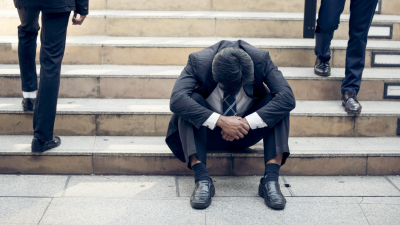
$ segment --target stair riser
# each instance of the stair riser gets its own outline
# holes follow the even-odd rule
[[[94,35],[98,35],[136,37],[211,37],[215,36],[220,37],[276,38],[303,38],[303,21],[261,20],[213,19],[183,19],[179,18],[175,19],[167,18],[88,18],[82,26],[68,26],[68,36]],[[0,17],[0,24],[5,24],[0,31],[0,35],[8,35],[17,36],[17,28],[20,24],[19,17]],[[348,22],[341,22],[339,28],[335,33],[334,39],[348,39],[348,33],[349,27]],[[394,23],[392,35],[391,39],[381,38],[378,40],[400,40],[400,23]],[[375,24],[391,24],[393,23],[374,23]]]
[[[168,0],[156,0],[152,1],[144,0],[91,0],[89,5],[91,10],[103,10],[107,9],[114,10],[142,10],[177,11],[212,11],[210,10],[219,11],[242,11],[265,12],[297,12],[302,13],[304,8],[304,0],[282,0],[278,3],[274,0],[255,0],[251,1],[245,0]],[[400,6],[400,3],[396,0],[383,0],[381,10],[381,14],[399,15],[399,11],[397,10]],[[12,0],[0,0],[0,9],[3,8],[10,9],[15,8]],[[347,1],[344,9],[344,13],[349,14],[349,9],[350,1]],[[317,8],[319,8],[320,1],[319,0]]]
[[[173,156],[151,156],[147,157],[139,156],[124,156],[124,154],[112,156],[95,155],[71,156],[26,156],[16,155],[0,156],[0,174],[104,174],[127,175],[192,175],[192,171],[188,170],[185,164],[181,162]],[[284,166],[280,169],[280,175],[296,175],[303,176],[318,175],[322,176],[337,175],[396,175],[400,173],[400,157],[306,157],[308,158],[294,156],[289,158]],[[263,157],[215,157],[209,156],[207,160],[208,172],[212,175],[234,175],[243,176],[256,175],[260,176],[264,170],[264,161]]]
[[[190,53],[197,52],[204,48],[182,47],[146,47],[92,46],[67,46],[63,60],[63,64],[74,65],[93,64],[102,65],[100,64],[119,65],[186,65]],[[296,48],[273,48],[269,49],[263,48],[265,50],[269,51],[274,64],[281,67],[314,67],[316,57],[313,49],[307,48],[302,49]],[[18,64],[18,45],[4,45],[0,47],[0,64]],[[332,53],[331,67],[345,68],[346,49],[333,49]],[[365,60],[365,68],[371,68],[372,51],[367,49]],[[39,47],[36,58],[38,64],[39,56]]]
[[[60,98],[124,98],[147,99],[169,99],[176,79],[140,78],[128,78],[76,77],[62,77],[59,95]],[[341,92],[340,92],[342,80],[294,80],[288,79],[297,100],[341,100]],[[383,99],[384,87],[384,82],[400,82],[400,80],[366,80],[361,83],[362,87],[358,95],[358,99],[362,101],[381,101],[390,99]],[[19,77],[0,77],[0,97],[21,97],[21,81]]]
[[[65,136],[165,136],[171,115],[122,115],[118,114],[84,115],[71,115],[64,114],[57,115],[55,125],[55,134]],[[336,116],[301,116],[291,115],[291,123],[290,136],[295,137],[371,137],[396,136],[397,122],[398,117],[384,116],[358,117]],[[32,135],[32,114],[0,114],[0,135]]]

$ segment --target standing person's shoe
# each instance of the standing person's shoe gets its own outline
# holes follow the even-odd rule
[[[279,183],[275,181],[269,181],[264,184],[266,185],[262,185],[264,177],[260,181],[258,193],[259,193],[259,196],[263,197],[266,205],[271,208],[275,209],[280,210],[284,209],[286,204],[286,200],[283,195],[280,189]]]
[[[201,180],[196,183],[195,188],[190,199],[190,203],[192,207],[192,208],[199,209],[204,209],[210,206],[212,201],[212,198],[215,194],[215,188],[212,181],[205,180]]]
[[[317,58],[315,64],[314,68],[314,72],[316,75],[323,76],[330,76],[331,74],[331,67],[330,69],[329,61],[325,62]]]
[[[32,111],[34,110],[34,106],[35,104],[36,98],[24,98],[23,97],[22,102],[23,111]]]
[[[61,141],[60,137],[56,136],[53,136],[53,140],[47,141],[42,141],[36,138],[33,138],[31,148],[33,153],[34,152],[43,152],[48,150],[54,148],[58,147],[61,143]]]
[[[346,91],[342,96],[342,104],[345,108],[345,111],[350,114],[360,114],[361,112],[362,107],[360,103],[358,102],[357,97],[355,93],[351,91]]]

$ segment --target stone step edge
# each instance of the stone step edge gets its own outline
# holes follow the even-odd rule
[[[0,156],[125,156],[148,157],[169,157],[174,156],[164,141],[166,137],[131,136],[133,137],[119,136],[75,136],[61,137],[63,143],[60,147],[41,153],[30,152],[30,141],[33,136],[25,135],[0,135],[0,139],[4,144],[0,150]],[[393,146],[400,142],[399,138],[393,137],[367,137],[363,138],[345,137],[340,138],[334,137],[289,137],[289,144],[291,152],[290,157],[300,158],[315,157],[400,157],[400,149],[394,151]],[[250,157],[257,158],[264,157],[262,140],[248,149],[236,150],[218,150],[208,151],[207,156],[220,158],[227,157],[245,158]],[[101,141],[108,143],[123,143],[124,148],[110,147],[106,150],[103,148],[95,147],[95,141],[98,146]],[[354,146],[352,149],[342,144],[333,150],[328,146],[321,144],[323,142],[347,142]],[[372,143],[387,143],[378,149],[365,149],[359,142]],[[14,150],[15,146],[8,147],[14,144],[10,142],[19,142],[20,148],[23,144],[24,149]],[[78,145],[84,146],[88,142],[93,142],[92,148],[85,147],[79,148]],[[304,150],[304,145],[313,145],[312,150]],[[126,141],[131,139],[137,143],[132,143],[126,144]],[[104,144],[101,146],[111,146],[115,144]],[[300,142],[300,146],[296,146],[298,142]],[[317,151],[315,145],[319,145]],[[306,141],[311,144],[305,144]],[[6,141],[4,139],[11,139]]]
[[[172,115],[172,113],[169,109],[169,99],[114,99],[86,98],[59,98],[57,114],[60,115],[151,115]],[[363,113],[358,115],[348,114],[344,111],[341,105],[341,101],[324,101],[298,100],[296,103],[296,108],[291,112],[290,116],[307,116],[330,117],[395,117],[400,116],[400,102],[396,101],[362,101]],[[26,112],[22,111],[21,102],[21,98],[0,98],[0,104],[4,106],[0,108],[0,114],[22,114],[26,115],[33,114],[33,112]],[[376,107],[386,110],[378,111],[368,111],[368,108],[374,108]],[[115,109],[117,106],[126,108]],[[317,111],[321,109],[325,109],[326,111]],[[309,107],[316,109],[316,111],[312,112],[314,110]],[[76,107],[87,107],[85,108],[78,108]],[[127,109],[125,106],[130,106]],[[96,107],[102,107],[99,109]]]
[[[184,66],[135,66],[101,65],[97,66],[79,65],[62,65],[61,77],[68,78],[132,78],[155,79],[177,79],[184,68]],[[315,75],[313,71],[314,68],[294,67],[279,67],[278,69],[282,71],[284,77],[289,80],[344,80],[344,68],[332,68],[330,77],[323,77]],[[385,80],[386,81],[400,81],[400,69],[383,69],[365,68],[364,70],[362,80],[377,81]],[[15,64],[12,65],[8,64],[0,64],[0,77],[20,77],[19,65]],[[128,71],[144,70],[151,71],[148,73],[137,73],[135,74]],[[303,73],[306,73],[302,71],[307,71],[308,75],[298,75],[294,74],[295,70],[299,70]],[[374,72],[380,75],[370,76],[365,76],[366,73],[372,73]],[[37,65],[37,72],[39,78],[40,76],[40,65]],[[90,69],[97,72],[89,73]],[[165,70],[160,72],[159,68],[163,68]],[[122,74],[114,71],[119,71],[125,74]],[[9,69],[2,69],[5,67],[9,67]],[[291,74],[286,74],[290,71]],[[388,76],[389,73],[393,74]],[[151,72],[152,70],[157,72]]]
[[[169,19],[212,19],[235,20],[259,20],[282,21],[303,21],[304,17],[304,13],[282,12],[246,12],[224,11],[147,11],[125,10],[91,10],[88,19],[93,18],[119,18],[123,19],[134,18]],[[373,19],[373,22],[377,22],[400,23],[400,15],[382,15],[376,14]],[[18,13],[13,9],[0,9],[0,18],[19,18]],[[348,22],[351,14],[343,14],[339,17],[341,22]]]
[[[232,41],[243,40],[258,48],[267,49],[315,49],[315,40],[311,39],[290,39],[268,38],[235,38],[213,37],[207,37],[203,38],[199,37],[124,37],[102,36],[71,36],[67,38],[66,46],[108,47],[135,48],[206,48],[222,40],[228,40]],[[400,41],[381,41],[369,40],[367,46],[366,50],[393,51],[400,51]],[[0,46],[13,46],[18,44],[18,40],[17,36],[0,36]],[[348,40],[332,40],[331,49],[342,50],[347,49],[347,44]],[[38,40],[38,45],[40,45],[39,38]]]

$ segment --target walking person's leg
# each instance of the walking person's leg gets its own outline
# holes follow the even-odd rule
[[[17,9],[21,23],[18,27],[18,53],[19,63],[21,78],[21,85],[23,93],[23,98],[22,105],[24,111],[32,111],[35,103],[36,97],[36,92],[38,87],[37,82],[37,76],[35,59],[36,57],[37,40],[38,32],[40,28],[38,22],[40,11],[33,12]]]
[[[330,76],[330,67],[329,62],[331,58],[331,54],[330,47],[332,38],[333,40],[334,31],[337,30],[340,22],[340,16],[343,11],[345,3],[345,0],[322,0],[318,15],[317,25],[315,32],[316,40],[315,53],[317,57],[314,69],[316,75],[325,76]]]
[[[348,45],[346,55],[346,61],[345,78],[343,81],[341,88],[342,98],[343,102],[342,103],[345,108],[345,111],[349,113],[361,113],[361,105],[356,98],[359,91],[363,72],[365,65],[365,57],[368,34],[378,1],[379,0],[371,0],[367,1],[361,0],[352,0],[350,6],[349,37]]]
[[[64,12],[62,13],[42,13],[41,49],[40,52],[40,62],[41,66],[40,71],[40,80],[37,98],[35,105],[34,115],[33,119],[34,137],[32,144],[32,151],[44,151],[58,146],[61,141],[58,137],[53,137],[53,133],[60,81],[60,77],[61,65],[64,54],[68,24],[70,12]]]

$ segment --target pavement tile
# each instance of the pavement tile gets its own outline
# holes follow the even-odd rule
[[[133,137],[129,136],[130,137],[100,136],[102,137],[97,136],[93,150],[95,154],[97,153],[157,153],[164,153],[171,154],[171,151],[165,143],[165,137],[145,137],[141,136],[137,137]]]
[[[384,225],[391,224],[399,224],[400,218],[400,205],[395,205],[373,204],[360,204],[360,206],[364,212],[365,215],[370,225],[376,225],[380,224]]]
[[[42,197],[60,197],[65,187],[66,181],[68,176],[37,175],[36,175],[0,175],[0,196],[19,196]]]
[[[11,197],[0,197],[0,224],[38,224],[47,207],[51,200],[51,198],[33,198]]]
[[[206,223],[209,224],[368,224],[361,209],[358,204],[345,204],[323,203],[292,203],[288,202],[285,209],[281,211],[272,210],[266,206],[262,198],[214,198],[211,206],[206,211]]]
[[[400,197],[357,197],[357,200],[359,204],[379,204],[396,205],[400,205]]]
[[[324,203],[343,204],[358,204],[357,198],[355,197],[286,197],[287,203]]]
[[[53,200],[46,212],[40,224],[90,224],[105,224],[110,225],[114,224],[118,225],[123,224],[205,224],[205,210],[195,210],[190,207],[189,201],[185,200],[145,200],[123,199],[78,198],[58,198]]]
[[[65,196],[72,197],[90,197],[113,198],[124,198],[147,199],[177,198],[176,192],[175,177],[171,176],[92,176],[88,176],[72,176],[66,189]]]
[[[258,196],[258,188],[260,180],[260,176],[212,176],[216,190],[216,197],[237,197],[241,196],[252,197]],[[184,177],[179,177],[179,193],[181,197],[186,197],[191,196],[194,189],[194,178],[191,176],[186,176]],[[282,193],[286,196],[291,196],[289,191],[285,186],[284,188],[284,183],[281,178],[280,182],[281,188]]]
[[[387,181],[384,177],[364,176],[285,176],[286,181],[291,185],[291,189],[295,197],[296,196],[400,196],[400,192]]]
[[[399,189],[400,189],[400,176],[387,176],[387,178],[389,178],[394,185]]]

